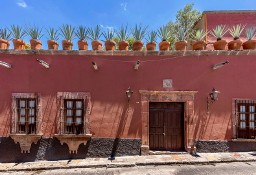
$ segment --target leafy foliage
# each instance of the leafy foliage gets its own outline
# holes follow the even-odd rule
[[[39,39],[43,36],[42,32],[42,28],[36,27],[38,26],[34,26],[32,27],[27,27],[26,29],[26,33],[33,39]]]
[[[147,31],[147,27],[143,27],[142,25],[135,25],[135,27],[131,30],[132,36],[133,36],[135,40],[143,40],[144,36],[145,36]]]
[[[226,34],[228,30],[225,25],[217,25],[213,31],[210,31],[210,34],[217,38],[217,40],[219,40]]]
[[[26,33],[21,26],[15,25],[11,25],[11,32],[14,39],[23,39],[23,38],[26,34]]]
[[[116,31],[117,38],[121,41],[125,41],[128,40],[130,34],[128,32],[127,25],[125,26],[122,25],[118,31]]]
[[[245,27],[245,25],[241,26],[243,25],[239,24],[234,26],[230,29],[229,28],[229,32],[231,36],[235,39],[238,39],[243,31]]]
[[[75,28],[70,25],[66,24],[64,25],[60,28],[61,34],[66,40],[68,40],[72,41],[74,37]]]
[[[88,32],[87,28],[83,26],[79,26],[75,32],[75,34],[79,40],[86,40],[88,37]]]
[[[92,40],[99,40],[99,38],[100,38],[102,34],[101,29],[99,25],[98,25],[94,28],[88,28],[88,38]]]
[[[8,29],[4,28],[5,29],[0,29],[0,38],[6,40],[10,40],[11,36],[11,33]]]
[[[59,35],[61,34],[59,34],[57,29],[52,28],[48,28],[50,29],[47,29],[47,32],[49,36],[50,41],[51,40],[55,40],[55,41],[59,40]]]
[[[246,31],[246,36],[247,40],[250,40],[255,36],[256,32],[256,28],[254,27],[249,27],[251,28],[247,28]]]

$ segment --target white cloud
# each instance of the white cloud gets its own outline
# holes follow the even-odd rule
[[[16,4],[21,7],[23,8],[27,8],[28,7],[27,3],[23,0],[18,0],[18,2]]]
[[[127,9],[127,2],[124,2],[119,5],[122,7],[123,11],[126,11]]]
[[[104,28],[111,31],[114,31],[114,27],[112,26],[107,26],[109,25],[105,26],[101,24],[100,23],[100,27]]]

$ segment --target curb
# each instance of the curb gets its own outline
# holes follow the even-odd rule
[[[248,160],[244,159],[242,160],[229,160],[209,161],[188,161],[176,162],[172,161],[162,162],[146,162],[144,163],[140,162],[136,163],[125,163],[119,164],[121,163],[100,164],[82,165],[58,166],[41,167],[15,168],[11,167],[10,169],[0,170],[0,172],[17,171],[33,171],[50,170],[63,169],[82,168],[118,168],[127,167],[146,166],[158,166],[169,165],[173,166],[178,165],[206,165],[218,163],[223,163],[242,162],[255,162],[256,160],[256,159],[254,159]]]

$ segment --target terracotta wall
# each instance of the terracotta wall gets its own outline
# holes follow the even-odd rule
[[[191,51],[191,54],[187,56],[174,56],[176,52],[172,54],[164,56],[111,56],[93,55],[89,56],[79,55],[36,55],[32,54],[26,55],[0,54],[0,60],[10,63],[14,68],[7,69],[0,65],[0,136],[8,136],[10,129],[11,105],[11,93],[18,92],[37,92],[42,94],[42,108],[43,118],[41,130],[47,138],[56,133],[56,98],[57,92],[90,92],[92,100],[92,114],[88,116],[91,124],[91,131],[94,137],[110,137],[141,138],[141,107],[139,90],[152,90],[161,91],[165,90],[190,91],[198,91],[195,98],[195,114],[190,119],[190,138],[208,139],[212,140],[219,139],[232,139],[232,98],[256,98],[256,74],[254,74],[256,62],[255,56],[251,55],[234,56],[228,55],[229,51],[224,55],[217,55],[217,51],[212,55],[196,55],[201,53]],[[221,92],[218,101],[211,105],[210,109],[210,113],[207,113],[207,104],[206,99],[208,94],[213,87]],[[211,70],[212,65],[227,60],[231,63],[215,71]],[[173,79],[173,89],[163,89],[163,79]],[[134,92],[129,107],[125,93],[129,85]],[[46,69],[39,64],[35,59],[42,59],[50,64],[50,69]],[[137,60],[141,60],[141,65],[137,71],[132,68]],[[95,61],[99,67],[98,72],[92,68],[91,61]]]

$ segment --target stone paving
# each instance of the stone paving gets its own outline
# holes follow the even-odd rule
[[[0,172],[13,171],[34,171],[41,170],[60,169],[83,168],[110,168],[127,167],[131,167],[153,165],[167,165],[190,164],[208,164],[215,163],[238,162],[247,162],[256,161],[256,152],[237,152],[235,153],[197,153],[196,155],[184,154],[157,155],[139,156],[131,156],[117,157],[113,160],[106,158],[91,158],[70,160],[50,161],[38,161],[34,162],[14,163],[0,163]]]

